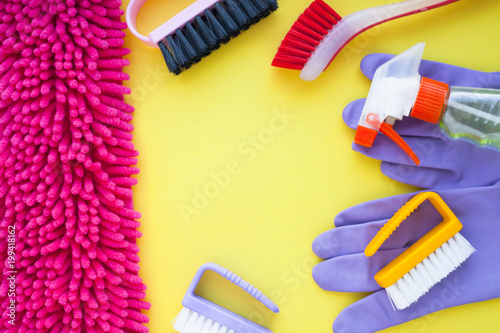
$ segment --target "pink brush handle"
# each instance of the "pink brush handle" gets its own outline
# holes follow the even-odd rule
[[[128,5],[126,12],[126,21],[129,29],[135,36],[146,44],[150,46],[155,46],[148,37],[141,34],[137,31],[136,24],[137,17],[140,10],[146,2],[148,0],[131,0]]]
[[[171,35],[178,29],[183,27],[188,22],[192,21],[194,18],[213,6],[221,0],[199,0],[197,1],[151,32],[148,37],[141,34],[137,31],[136,24],[137,17],[140,10],[147,0],[131,0],[127,8],[126,19],[129,29],[135,36],[146,44],[153,47],[158,47],[158,43],[167,36]]]
[[[415,14],[459,1],[459,0],[408,0],[400,2],[371,8],[359,11],[348,15],[341,20],[329,33],[321,43],[305,65],[301,72],[301,78],[310,81],[316,79],[328,66],[335,57],[344,47],[348,43],[359,34],[375,26],[398,18]]]

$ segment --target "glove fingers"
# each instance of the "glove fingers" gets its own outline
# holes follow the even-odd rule
[[[319,235],[313,242],[312,248],[314,253],[319,257],[323,259],[328,259],[339,256],[359,253],[363,253],[365,248],[370,241],[387,221],[388,220],[382,220],[373,222],[331,229]],[[384,244],[382,249],[402,248],[404,244],[393,245],[392,238]]]
[[[419,167],[423,167],[448,170],[450,166],[450,161],[456,161],[461,159],[465,153],[469,152],[473,154],[477,147],[471,144],[466,142],[444,139],[416,137],[412,136],[402,136],[402,138],[410,147],[421,161]],[[352,149],[374,159],[394,163],[406,164],[414,166],[415,164],[406,153],[387,137],[382,135],[375,140],[372,147],[369,148],[353,144]]]
[[[461,305],[495,298],[498,293],[491,293],[488,295],[479,295],[470,291],[477,283],[477,277],[471,281],[462,279],[459,268],[433,287],[415,303],[403,310],[394,310],[385,290],[378,291],[345,308],[336,318],[332,328],[335,333],[349,333],[353,332],[362,333],[367,333],[381,330],[404,323],[447,308]]]
[[[394,57],[395,55],[390,54],[378,53],[373,53],[375,54],[370,54],[364,57],[361,62],[360,67],[363,73],[368,79],[372,80],[377,69],[382,65]]]
[[[323,259],[328,259],[339,256],[360,253],[364,253],[365,248],[387,221],[387,219],[383,220],[352,225],[331,229],[319,235],[314,241],[312,247],[314,253],[319,257]],[[419,239],[436,225],[440,221],[438,214],[433,214],[434,211],[426,201],[422,206],[406,219],[404,223],[384,242],[380,249],[382,250],[399,249],[408,247]],[[390,212],[395,213],[396,211]]]
[[[417,310],[418,303],[404,310],[396,311],[393,309],[389,299],[385,290],[381,290],[360,300],[345,308],[336,318],[333,325],[333,331],[336,333],[369,333],[381,330],[398,325],[425,315],[431,312],[428,307],[422,307]]]
[[[452,188],[457,186],[460,175],[450,170],[435,168],[403,164],[387,162],[383,162],[381,165],[381,170],[383,174],[392,179],[406,184],[430,189],[435,188]]]
[[[498,181],[500,174],[498,167],[500,160],[500,154],[495,150],[478,147],[470,143],[458,140],[444,140],[439,142],[434,139],[425,139],[405,138],[422,162],[418,167],[400,156],[400,160],[385,158],[380,170],[387,176],[397,181],[425,188],[449,188],[491,185]],[[381,156],[371,156],[380,159],[389,156],[388,147],[384,147],[379,150],[384,151]],[[358,151],[358,146],[353,148]]]
[[[347,105],[344,109],[342,114],[343,118],[344,121],[347,126],[353,129],[356,129],[362,112],[364,106],[366,101],[366,99],[359,99],[353,101]]]
[[[385,290],[380,290],[352,304],[344,309],[340,313],[335,319],[333,326],[333,333],[369,333],[384,329],[388,327],[394,326],[396,322],[400,323],[405,322],[406,317],[399,311],[394,311],[391,305]]]
[[[412,197],[416,194],[410,193],[406,194],[379,199],[357,205],[349,208],[339,213],[334,220],[334,226],[339,227],[350,225],[359,224],[372,221],[389,220],[397,210]]]
[[[419,73],[423,76],[457,86],[483,87],[494,88],[500,88],[500,73],[490,73],[477,71],[442,63],[423,60],[420,67]],[[394,57],[394,55],[386,54],[370,54],[363,59],[361,63],[361,70],[371,81],[378,67]]]
[[[500,84],[499,75],[495,73],[492,73],[477,71],[470,69],[432,61],[423,60],[419,71],[422,76],[447,83],[452,86],[482,87],[493,88],[500,88]]]
[[[400,133],[403,139],[414,151],[422,163],[417,168],[408,155],[386,136],[378,135],[370,149],[353,143],[352,149],[374,159],[381,160],[390,164],[382,164],[382,171],[391,178],[407,184],[428,188],[447,188],[456,187],[459,183],[462,187],[469,186],[490,185],[498,181],[500,174],[497,166],[500,161],[500,153],[491,149],[479,148],[475,145],[461,140],[452,140],[445,137],[438,126],[430,124],[414,119],[408,119],[395,125],[396,131]],[[365,100],[357,100],[345,108],[344,119],[349,126],[354,126],[354,114],[359,114]],[[466,173],[465,170],[477,170],[472,173]],[[413,128],[407,124],[415,124]],[[462,157],[469,156],[468,160]],[[427,126],[433,126],[433,130]]]
[[[451,159],[443,158],[453,152],[453,145],[442,143],[436,139],[408,137],[402,137],[403,139],[415,153],[420,160],[420,167],[425,167],[439,169],[448,169],[447,165],[442,165]],[[387,162],[414,166],[415,162],[398,146],[388,138],[384,136],[379,136],[370,148],[364,147],[356,144],[352,144],[352,149],[362,154],[371,158]],[[441,158],[434,158],[438,156]]]
[[[362,253],[347,255],[333,258],[317,264],[313,269],[312,275],[316,283],[324,290],[346,292],[369,292],[379,290],[380,287],[374,279],[376,273],[404,251],[404,249],[395,249],[393,250],[383,250],[378,252],[373,256],[369,258]]]
[[[395,131],[402,136],[409,136],[430,137],[444,139],[445,137],[437,125],[425,122],[418,119],[406,117],[403,121],[396,122],[395,127]],[[366,99],[359,99],[352,102],[346,106],[343,112],[343,120],[350,128],[355,129],[357,128],[358,124]]]
[[[491,74],[488,76],[490,83],[489,85],[485,85],[485,87],[495,87],[498,89],[500,86],[500,72],[493,72],[488,74]]]

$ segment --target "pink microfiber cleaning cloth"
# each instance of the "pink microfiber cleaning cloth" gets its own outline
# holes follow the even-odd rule
[[[132,143],[132,107],[124,102],[123,94],[130,92],[121,82],[129,77],[121,71],[129,62],[123,58],[130,50],[123,48],[125,24],[121,22],[120,0],[5,0],[0,2],[0,266],[3,272],[0,287],[0,332],[147,332],[147,317],[140,311],[150,307],[144,300],[146,288],[138,274],[139,250],[135,240],[142,235],[137,231],[139,214],[132,209],[132,186],[137,182],[130,176],[139,172],[134,166],[137,154]]]

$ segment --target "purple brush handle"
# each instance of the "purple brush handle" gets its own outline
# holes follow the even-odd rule
[[[240,287],[275,313],[279,312],[278,306],[251,284],[244,280],[236,274],[214,263],[206,263],[199,268],[188,289],[182,302],[183,306],[209,318],[239,333],[271,333],[271,331],[218,305],[203,298],[195,294],[194,292],[201,278],[205,271],[209,270],[213,271]]]

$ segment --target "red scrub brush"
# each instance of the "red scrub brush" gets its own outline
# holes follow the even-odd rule
[[[129,63],[121,57],[130,51],[123,48],[126,24],[121,22],[121,0],[74,1],[7,0],[0,2],[0,173],[0,265],[3,274],[0,286],[0,304],[1,308],[0,331],[5,332],[87,332],[147,332],[147,318],[141,311],[150,307],[144,300],[146,287],[138,275],[139,263],[137,240],[140,214],[133,210],[131,186],[137,183],[131,176],[139,171],[134,166],[137,154],[132,143],[132,107],[124,103],[124,94],[130,92],[121,82],[129,78],[121,69]]]
[[[322,0],[315,0],[299,17],[286,36],[279,49],[272,63],[273,66],[302,71],[300,77],[305,80],[311,81],[315,79],[325,70],[340,51],[354,38],[361,33],[379,24],[402,17],[418,13],[452,3],[459,0],[408,0],[386,5],[366,9],[350,14],[343,18],[333,10],[331,6]]]

